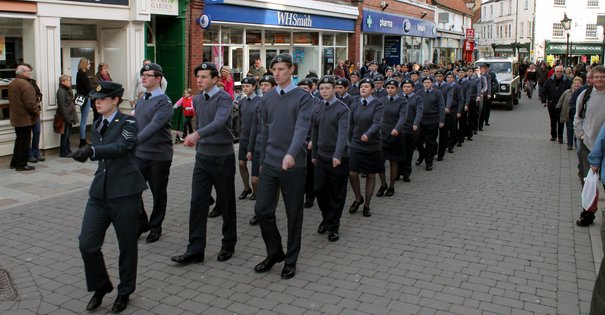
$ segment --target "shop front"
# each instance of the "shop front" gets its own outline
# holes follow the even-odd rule
[[[585,43],[569,42],[569,51],[570,61],[568,64],[574,65],[580,63],[592,64],[593,63],[600,63],[600,57],[603,53],[603,43]],[[568,51],[566,42],[557,42],[545,41],[545,53],[547,61],[564,60]]]
[[[417,63],[422,64],[426,61],[432,60],[432,39],[436,38],[436,31],[434,22],[416,19],[402,15],[389,14],[371,10],[363,10],[362,31],[362,38],[360,50],[363,52],[361,56],[361,62],[366,63],[372,60],[380,60],[384,57],[389,65],[405,63]]]
[[[219,66],[227,65],[231,67],[236,83],[245,77],[256,59],[260,58],[264,67],[270,64],[271,59],[279,53],[288,53],[292,55],[297,68],[295,75],[303,77],[311,71],[315,71],[320,76],[334,69],[339,60],[346,60],[348,56],[348,38],[354,31],[358,11],[357,7],[325,3],[319,4],[315,1],[300,1],[290,6],[282,5],[283,9],[272,9],[250,5],[236,5],[225,3],[213,3],[216,1],[206,1],[204,12],[210,26],[204,30],[202,48],[203,60],[213,62]]]
[[[435,41],[436,45],[435,52],[433,58],[433,63],[438,64],[444,65],[456,62],[458,60],[462,59],[462,49],[464,41],[463,37],[457,38],[446,37],[443,33],[441,37],[440,35]]]
[[[515,54],[515,48],[513,44],[492,44],[492,48],[494,53],[494,56],[499,57],[516,57]]]
[[[531,58],[530,51],[531,53],[530,47],[531,43],[518,43],[516,44],[517,52],[517,56],[519,61],[527,61],[531,60]]]

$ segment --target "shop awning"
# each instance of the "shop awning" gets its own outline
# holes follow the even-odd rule
[[[603,53],[602,44],[600,43],[576,43],[570,42],[570,51],[571,55],[600,55]],[[567,54],[566,42],[556,42],[546,41],[546,47],[545,51],[546,55],[563,54]]]

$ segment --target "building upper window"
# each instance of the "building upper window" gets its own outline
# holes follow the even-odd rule
[[[587,0],[587,7],[599,7],[599,0]]]
[[[527,36],[528,38],[532,36],[532,22],[527,22],[528,25],[527,30]]]
[[[586,27],[586,38],[597,38],[597,24],[587,24]]]
[[[553,37],[563,37],[564,33],[564,29],[562,24],[559,22],[555,23],[553,23]]]
[[[504,8],[503,4],[505,3],[501,2],[500,5],[500,16],[504,16]]]
[[[524,23],[519,23],[520,28],[519,32],[520,36],[520,38],[523,38],[524,36]]]
[[[554,0],[554,5],[557,6],[565,6],[566,4],[566,0]]]
[[[527,10],[528,10],[529,6],[529,0],[525,0],[524,3],[524,9]]]

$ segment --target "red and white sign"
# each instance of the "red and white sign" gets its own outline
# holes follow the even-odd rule
[[[470,28],[468,29],[466,29],[466,39],[469,40],[474,40],[475,32],[475,30]]]

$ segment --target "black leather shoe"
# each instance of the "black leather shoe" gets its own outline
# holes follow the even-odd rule
[[[296,273],[296,267],[291,265],[284,265],[284,267],[281,273],[281,278],[284,279],[289,279],[294,277]]]
[[[233,255],[234,254],[234,250],[232,248],[231,250],[221,249],[217,257],[217,261],[222,262],[229,260]]]
[[[240,199],[238,200],[241,200],[246,199],[248,195],[252,193],[252,190],[250,189],[248,190],[246,190],[242,191],[242,192],[238,198]]]
[[[113,313],[119,313],[126,309],[127,306],[129,301],[129,295],[118,295],[113,305],[112,310]]]
[[[212,210],[208,215],[209,218],[212,218],[217,217],[221,215],[221,211],[219,210],[218,206],[215,206]]]
[[[261,263],[257,264],[254,268],[255,271],[259,273],[263,273],[269,271],[275,264],[284,260],[284,255],[282,252],[280,255],[274,256],[269,256],[264,259]]]
[[[258,223],[256,215],[252,217],[249,222],[250,225],[257,225]]]
[[[403,179],[404,182],[410,182],[411,180],[409,176],[404,176]]]
[[[389,187],[386,191],[385,196],[390,197],[394,195],[394,189],[393,187]]]
[[[388,187],[385,185],[381,185],[379,189],[376,194],[377,197],[381,197],[385,195],[384,194]]]
[[[358,209],[360,205],[362,205],[364,202],[365,201],[363,197],[362,198],[360,201],[355,200],[348,211],[352,214],[356,212],[357,212]]]
[[[307,198],[304,204],[305,209],[306,208],[310,208],[313,207],[314,203],[314,200],[311,198]]]
[[[427,165],[425,169],[427,170],[425,171],[432,171],[433,170],[433,166],[431,165]]]
[[[146,239],[146,243],[152,243],[157,242],[160,238],[160,234],[158,233],[153,233],[153,232],[149,234]]]
[[[478,133],[476,129],[474,132],[473,130],[473,134],[477,135]],[[470,140],[470,139],[469,138],[469,140]]]
[[[417,161],[416,159],[415,165],[419,165],[423,163],[423,159],[418,159]]]
[[[211,196],[210,195],[209,201],[209,205],[211,206],[215,204],[215,199]]]
[[[468,137],[467,140],[468,141],[473,141],[472,137]]]
[[[35,158],[37,159],[37,161],[41,162],[45,161],[45,157],[41,157],[43,156]]]
[[[438,161],[443,161],[444,157],[443,159],[443,156],[439,156],[435,159]]]
[[[334,242],[339,240],[339,236],[338,232],[332,231],[330,233],[329,231],[328,239],[330,242]]]
[[[448,150],[448,153],[454,153],[454,149],[452,148],[448,148],[447,152]]]
[[[16,171],[26,171],[35,170],[35,167],[33,166],[27,165],[22,167],[18,167],[17,166]]]
[[[254,193],[252,193],[249,199],[252,200],[256,200],[256,194]]]
[[[174,255],[171,259],[172,261],[180,264],[185,265],[193,263],[200,263],[204,261],[204,252],[196,253],[187,252],[181,255],[175,256]]]
[[[363,216],[365,217],[369,217],[371,216],[371,212],[369,207],[365,206],[364,205],[363,212]]]
[[[148,224],[147,224],[143,226],[140,226],[137,233],[138,233],[137,235],[137,239],[140,238],[141,235],[151,230],[150,229],[150,228]]]
[[[38,159],[34,157],[30,157],[28,160],[29,163],[37,163],[38,161]]]
[[[324,224],[323,225],[323,221],[318,227],[317,231],[319,234],[323,234],[327,231]]]
[[[96,291],[87,305],[86,310],[90,311],[94,310],[99,307],[102,303],[103,298],[106,294],[110,293],[113,289],[113,285],[109,284],[107,286]]]
[[[490,124],[486,122],[485,124],[486,126],[490,126]]]

